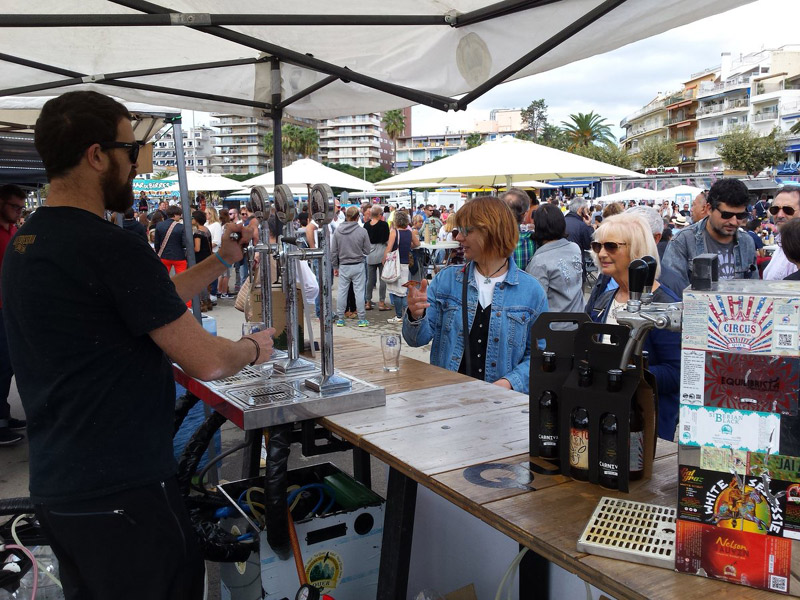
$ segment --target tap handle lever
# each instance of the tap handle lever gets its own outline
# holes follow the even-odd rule
[[[630,300],[639,301],[645,286],[649,270],[648,265],[643,259],[634,259],[629,265],[628,280],[629,294]]]
[[[651,256],[645,256],[641,259],[647,264],[648,270],[647,275],[644,286],[643,293],[652,293],[652,291],[655,280],[656,271],[658,264],[657,260]]]

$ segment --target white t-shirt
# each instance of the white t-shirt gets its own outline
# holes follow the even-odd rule
[[[211,235],[212,245],[212,250],[216,251],[219,247],[221,245],[222,227],[221,223],[217,222],[213,223],[207,223],[206,227],[209,231]]]
[[[483,308],[486,308],[492,304],[493,295],[496,284],[503,282],[506,279],[507,271],[501,275],[491,278],[489,283],[485,283],[485,277],[475,270],[475,277],[478,289],[478,298],[479,302]]]

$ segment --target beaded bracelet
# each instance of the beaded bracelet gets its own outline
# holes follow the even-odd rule
[[[244,337],[241,339],[245,339],[249,340],[254,343],[256,350],[256,355],[253,361],[249,363],[249,366],[253,366],[256,364],[260,357],[260,347],[257,341],[254,339],[250,337]]]

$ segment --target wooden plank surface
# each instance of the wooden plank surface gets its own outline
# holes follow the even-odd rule
[[[385,406],[326,417],[321,421],[324,426],[352,442],[357,443],[360,437],[385,431],[401,429],[452,418],[479,414],[514,406],[527,410],[528,400],[526,395],[500,388],[471,378],[464,382],[427,389],[388,395]]]

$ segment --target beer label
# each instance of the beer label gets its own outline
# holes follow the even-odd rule
[[[755,452],[777,451],[780,447],[780,422],[781,418],[779,414],[721,408],[715,408],[682,404],[680,409],[679,442],[684,445],[699,446],[713,446]]]
[[[589,448],[588,450],[589,434],[588,429],[580,429],[570,428],[570,466],[580,469],[588,469],[588,458]]]
[[[644,468],[644,432],[630,432],[630,465],[629,470],[634,472],[637,471],[642,471]]]

